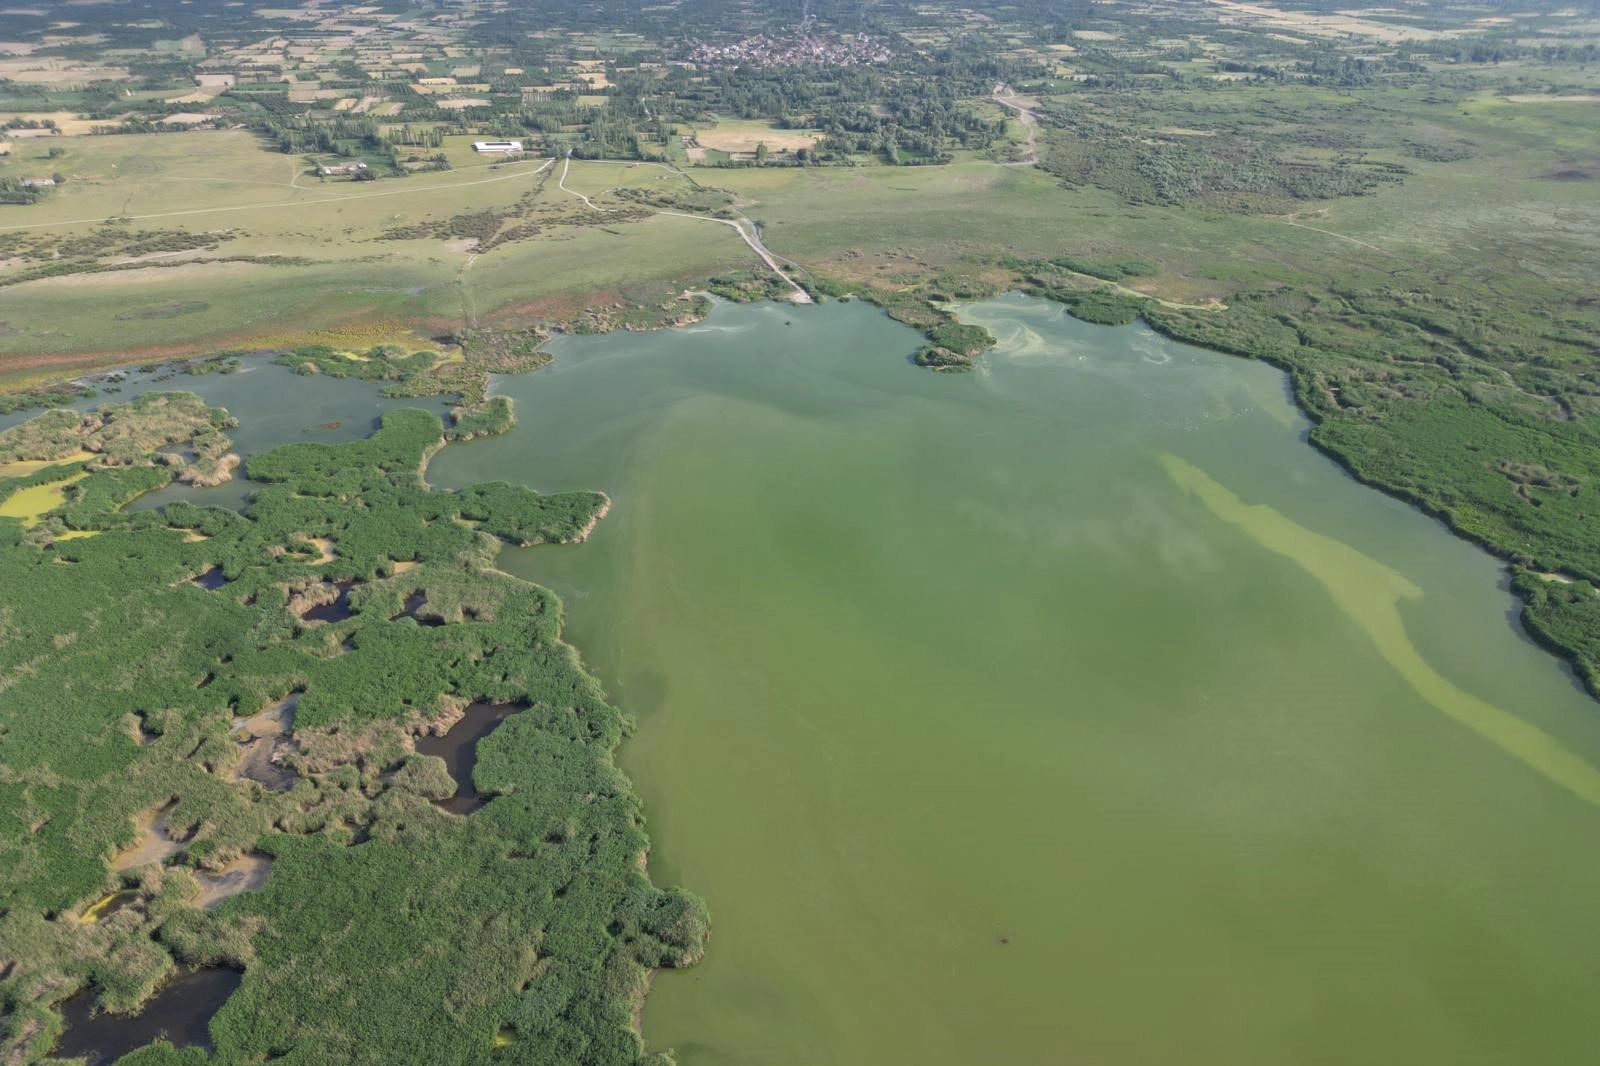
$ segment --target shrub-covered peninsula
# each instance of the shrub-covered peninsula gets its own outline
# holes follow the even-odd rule
[[[190,452],[214,452],[227,415],[171,393],[85,418],[57,411],[0,435],[13,476],[0,475],[0,740],[0,1061],[31,1064],[94,1039],[102,1062],[134,1049],[78,1028],[158,1009],[210,973],[229,977],[209,1029],[213,1051],[159,1041],[125,1057],[127,1063],[665,1063],[643,1049],[636,1018],[652,968],[688,965],[701,955],[709,919],[696,896],[649,882],[641,805],[611,758],[628,725],[561,637],[562,606],[551,593],[493,569],[498,542],[553,543],[579,540],[608,504],[598,493],[542,494],[500,483],[453,494],[428,490],[420,471],[447,433],[437,417],[415,409],[390,412],[370,438],[340,445],[295,443],[249,459],[245,473],[261,486],[242,513],[175,502],[158,511],[123,512],[120,505],[181,472],[159,449],[198,437]],[[85,452],[119,421],[144,451]],[[26,515],[2,508],[39,485],[57,495]]]

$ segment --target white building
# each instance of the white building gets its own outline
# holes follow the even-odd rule
[[[511,154],[524,152],[522,141],[510,140],[503,141],[473,141],[473,148],[475,152],[487,154]]]

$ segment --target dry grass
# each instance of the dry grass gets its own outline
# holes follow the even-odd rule
[[[48,466],[80,461],[85,461],[94,457],[93,453],[81,450],[58,458],[42,460],[22,460],[4,463],[0,463],[0,478],[10,478],[28,476]]]
[[[772,152],[787,152],[802,148],[812,148],[821,138],[820,132],[813,131],[777,129],[765,123],[753,121],[731,120],[720,122],[714,127],[696,131],[696,139],[701,147],[733,153],[753,153],[761,142]]]

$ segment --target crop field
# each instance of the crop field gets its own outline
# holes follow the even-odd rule
[[[764,144],[772,152],[791,152],[797,149],[813,147],[822,137],[822,131],[783,129],[764,122],[727,119],[718,119],[715,125],[694,129],[694,137],[703,148],[732,153],[755,153],[759,144]]]

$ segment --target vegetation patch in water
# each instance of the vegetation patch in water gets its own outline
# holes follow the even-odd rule
[[[1169,476],[1217,517],[1244,530],[1268,550],[1291,559],[1324,585],[1339,608],[1370,636],[1385,660],[1433,707],[1477,733],[1555,783],[1591,803],[1600,805],[1600,771],[1534,724],[1461,690],[1438,672],[1420,654],[1407,633],[1398,604],[1422,593],[1400,574],[1340,542],[1300,526],[1265,504],[1249,505],[1193,464],[1171,454],[1160,457]]]

